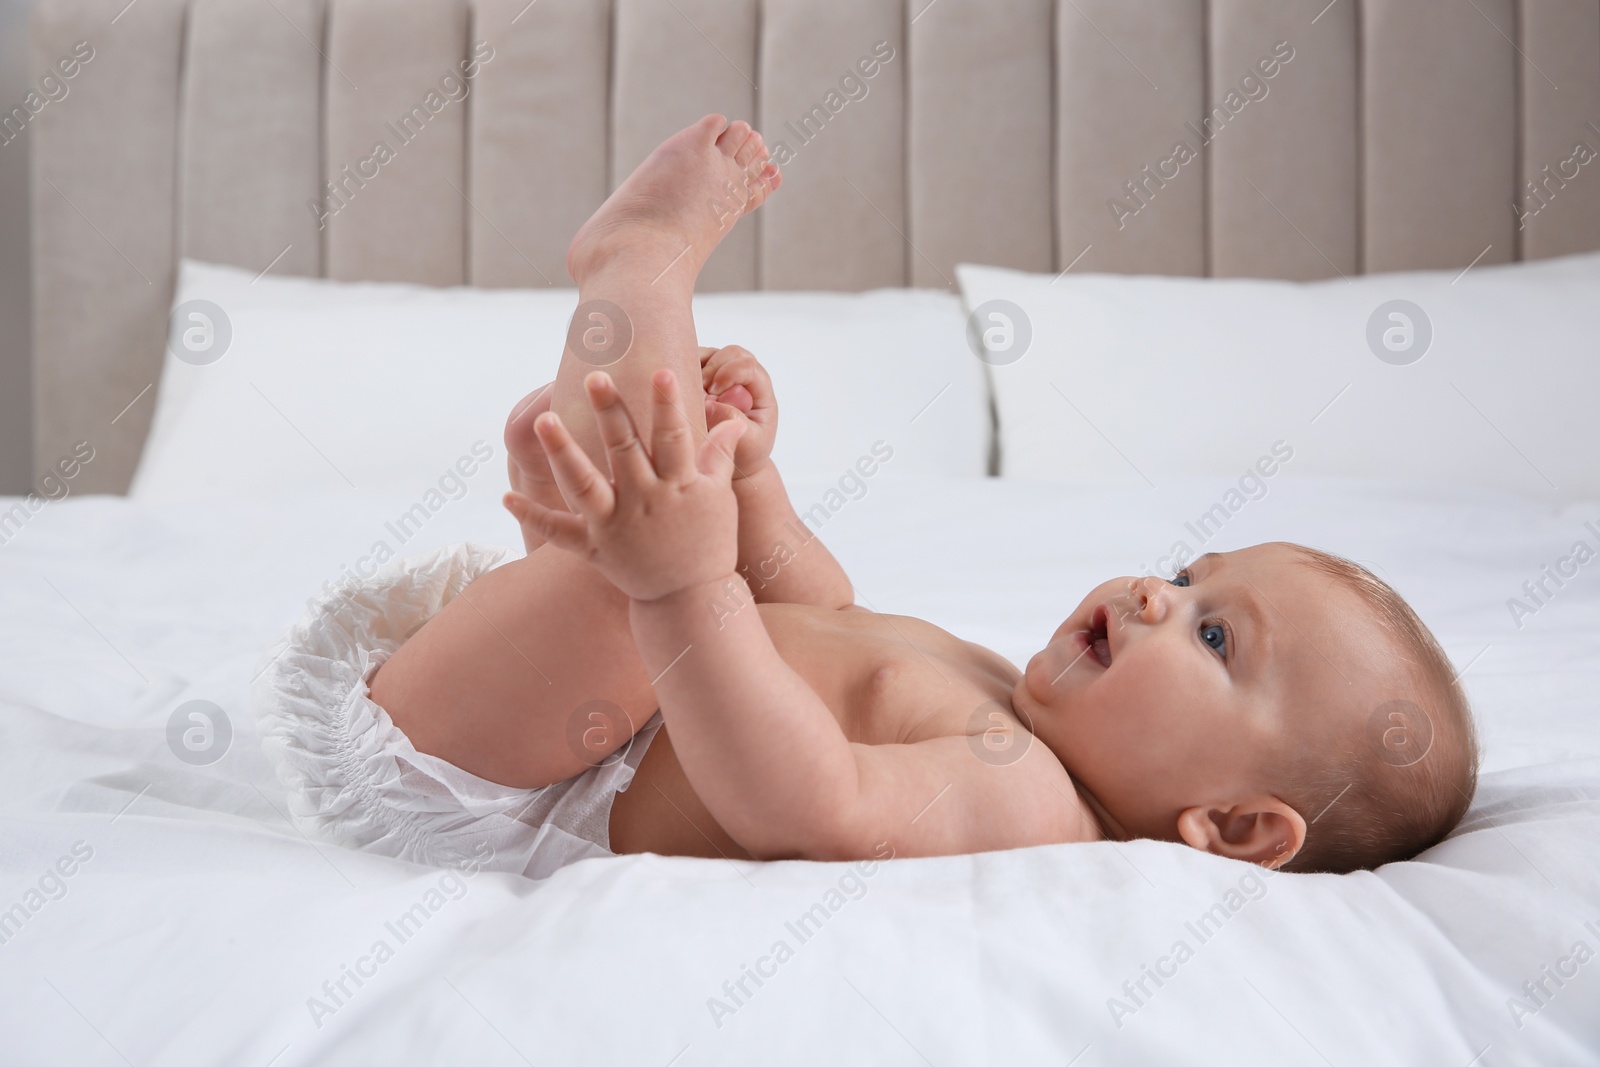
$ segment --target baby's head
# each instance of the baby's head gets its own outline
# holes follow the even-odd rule
[[[1475,788],[1478,754],[1470,709],[1449,660],[1427,628],[1393,589],[1357,564],[1297,545],[1274,543],[1201,557],[1171,580],[1119,578],[1097,586],[1029,664],[1013,695],[1014,706],[1118,831],[1129,836],[1182,841],[1206,851],[1289,870],[1345,872],[1408,858],[1441,840],[1461,820]]]

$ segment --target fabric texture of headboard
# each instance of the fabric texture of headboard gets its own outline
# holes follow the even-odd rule
[[[787,172],[783,192],[731,236],[706,268],[703,288],[855,290],[889,286],[952,287],[958,260],[1028,269],[1310,279],[1398,269],[1463,267],[1600,249],[1600,167],[1575,161],[1600,149],[1600,0],[264,0],[41,0],[33,29],[36,75],[87,42],[94,55],[73,78],[69,95],[34,116],[35,469],[43,469],[87,439],[100,457],[80,475],[80,490],[124,492],[149,427],[177,261],[185,256],[275,273],[489,287],[570,285],[563,258],[572,233],[614,185],[665,135],[710,110],[755,120]]]

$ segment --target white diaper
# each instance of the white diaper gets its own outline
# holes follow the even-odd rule
[[[307,836],[434,866],[509,871],[538,879],[582,858],[609,855],[609,817],[615,794],[626,789],[662,720],[658,710],[627,746],[599,766],[540,790],[515,789],[490,782],[416,749],[369,694],[369,679],[391,654],[471,581],[506,561],[510,552],[500,547],[460,544],[435,552],[392,562],[370,580],[351,580],[315,600],[297,625],[267,652],[252,690],[262,746],[288,791],[292,818]]]

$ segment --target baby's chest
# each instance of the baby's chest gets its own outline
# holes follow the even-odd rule
[[[833,712],[847,738],[863,744],[909,744],[935,737],[971,732],[970,723],[984,721],[984,710],[998,703],[1008,710],[1011,687],[963,648],[936,641],[919,641],[916,633],[856,635],[854,640],[830,642],[811,656],[798,669]]]

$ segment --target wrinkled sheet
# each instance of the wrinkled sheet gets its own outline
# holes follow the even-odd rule
[[[0,549],[0,1061],[27,1064],[593,1063],[1154,1064],[1583,1063],[1600,1057],[1600,700],[1600,559],[1516,618],[1506,602],[1583,542],[1600,549],[1600,506],[1554,508],[1488,492],[1279,480],[1202,545],[1184,525],[1224,496],[1227,481],[1098,494],[1002,481],[885,482],[831,497],[824,482],[791,485],[799,509],[831,501],[823,535],[855,580],[862,605],[927,618],[1022,664],[1097,581],[1157,568],[1180,540],[1197,552],[1285,538],[1358,558],[1400,587],[1461,666],[1479,716],[1487,760],[1478,798],[1458,834],[1417,860],[1351,876],[1270,875],[1168,843],[1099,843],[870,864],[754,863],[647,856],[585,860],[540,883],[488,872],[466,877],[306,841],[287,823],[285,797],[255,743],[246,692],[260,656],[325,580],[365,567],[379,544],[404,555],[463,540],[516,543],[490,472],[403,541],[390,523],[422,497],[341,495],[295,501],[149,507],[114,498],[74,498],[43,508]],[[167,730],[175,709],[195,699],[220,706],[233,733],[224,757],[206,766],[179,760]]]

